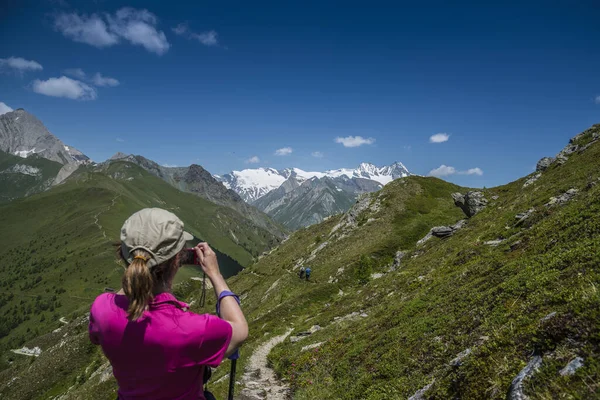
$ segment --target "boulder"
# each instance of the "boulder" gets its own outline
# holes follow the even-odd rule
[[[448,237],[452,235],[454,231],[452,227],[446,226],[439,226],[431,229],[431,232],[432,236],[440,238],[444,238]]]
[[[482,192],[476,191],[469,191],[464,195],[460,193],[453,193],[452,196],[456,206],[460,207],[463,211],[467,217],[471,217],[478,213],[486,207],[488,202],[484,196]]]
[[[401,265],[401,261],[404,257],[406,254],[406,252],[401,251],[397,251],[394,258],[394,261],[391,267],[390,268],[391,271],[398,269]]]
[[[432,382],[420,389],[411,396],[408,400],[424,400],[426,397],[426,392],[431,388],[435,381],[435,378]]]
[[[496,247],[502,243],[503,243],[505,239],[495,239],[497,240],[492,240],[484,242],[484,245],[488,245],[491,246]]]
[[[543,158],[539,160],[536,166],[536,171],[538,172],[542,172],[546,170],[555,160],[554,158],[550,157],[543,157]]]

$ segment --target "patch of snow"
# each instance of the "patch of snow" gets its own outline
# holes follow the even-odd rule
[[[32,154],[34,154],[37,152],[35,148],[34,148],[30,150],[22,150],[20,151],[18,150],[14,152],[14,155],[18,156],[22,158],[26,158]]]

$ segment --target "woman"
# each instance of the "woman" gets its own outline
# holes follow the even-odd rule
[[[205,399],[202,389],[204,366],[216,367],[239,347],[248,335],[247,323],[238,303],[239,299],[230,291],[220,272],[215,253],[206,243],[200,243],[194,249],[204,272],[212,282],[220,307],[222,319],[208,314],[199,315],[188,311],[188,305],[177,300],[171,292],[172,281],[180,265],[180,255],[191,235],[183,230],[184,224],[173,213],[157,208],[142,210],[132,215],[124,224],[121,230],[121,256],[129,264],[122,279],[123,288],[117,293],[106,293],[97,297],[91,307],[89,331],[91,342],[99,344],[112,365],[114,374],[119,386],[118,398],[122,400],[137,399],[167,399],[192,400]]]

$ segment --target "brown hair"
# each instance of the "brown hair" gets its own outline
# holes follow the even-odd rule
[[[177,269],[176,267],[179,257],[177,256],[159,265],[149,268],[147,264],[151,257],[149,253],[142,249],[137,249],[132,254],[133,260],[126,269],[122,279],[122,286],[125,293],[129,300],[128,313],[128,320],[135,321],[142,317],[143,313],[153,298],[153,291],[156,285],[162,283],[168,283],[173,277]]]

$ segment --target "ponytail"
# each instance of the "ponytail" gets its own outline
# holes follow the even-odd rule
[[[149,303],[153,298],[153,294],[154,278],[146,262],[150,259],[150,255],[144,250],[138,249],[133,252],[134,259],[128,266],[122,279],[123,289],[129,300],[128,315],[128,320],[133,321],[138,320],[143,314]]]

